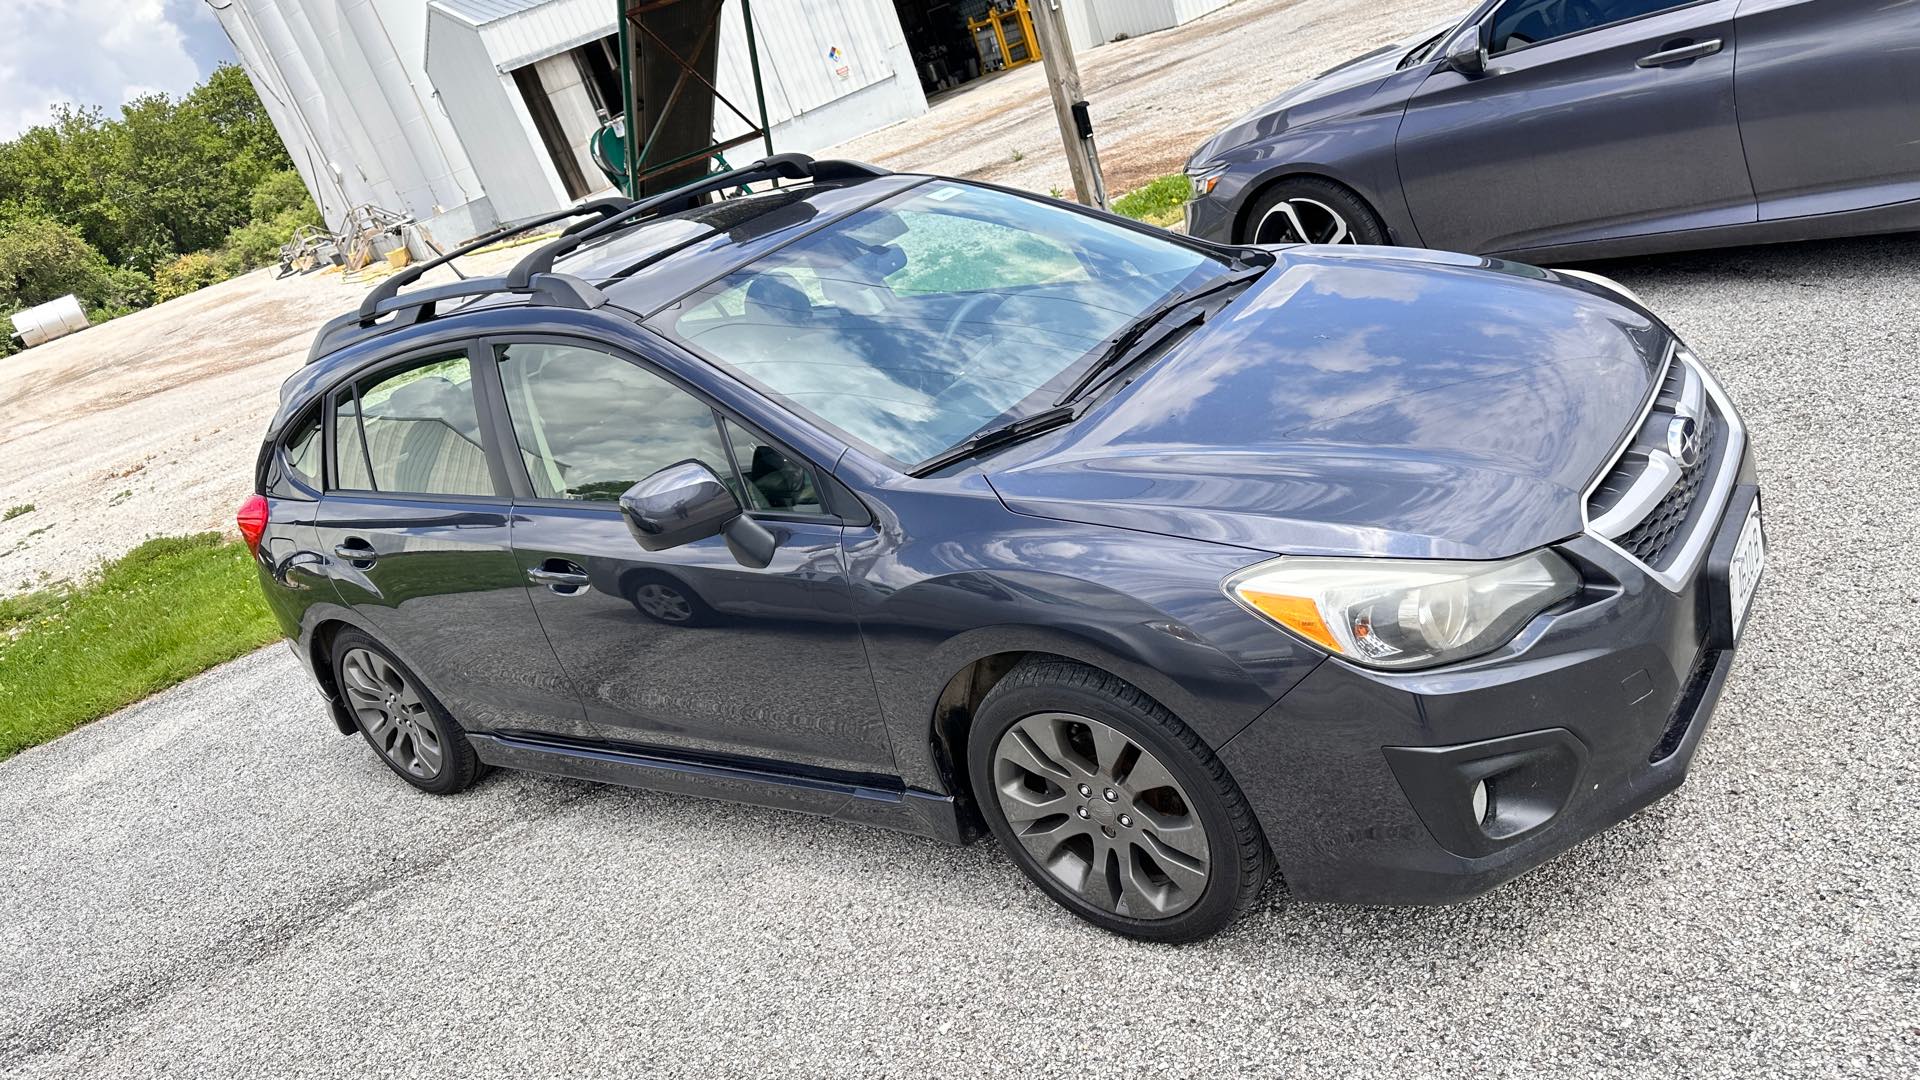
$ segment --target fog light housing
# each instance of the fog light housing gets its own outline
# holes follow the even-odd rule
[[[1472,817],[1475,823],[1484,827],[1487,820],[1489,805],[1489,795],[1488,784],[1484,779],[1475,782],[1471,792],[1470,798]]]

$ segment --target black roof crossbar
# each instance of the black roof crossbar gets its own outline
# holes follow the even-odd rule
[[[507,293],[527,294],[530,304],[592,311],[606,303],[607,298],[597,287],[570,275],[549,273],[534,277],[525,288],[512,288],[504,277],[465,279],[382,299],[368,313],[366,306],[330,320],[319,330],[306,361],[312,363],[346,346],[433,318],[439,302]],[[390,314],[394,318],[379,321]]]
[[[595,200],[518,223],[490,232],[430,261],[415,264],[383,281],[366,295],[359,308],[358,316],[363,322],[375,318],[380,305],[397,296],[401,290],[434,269],[512,236],[555,222],[586,215],[595,215],[589,221],[577,223],[569,228],[568,232],[602,221],[629,208],[633,201],[622,197],[611,197]]]
[[[810,180],[817,182],[874,178],[889,175],[885,169],[859,162],[832,159],[817,161],[802,153],[777,154],[738,169],[714,173],[692,183],[636,201],[600,219],[578,223],[525,257],[507,275],[508,286],[520,288],[541,274],[550,273],[557,260],[599,237],[625,226],[696,198],[735,187],[773,180]]]

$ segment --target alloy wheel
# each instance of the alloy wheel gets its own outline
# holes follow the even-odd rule
[[[640,586],[635,593],[635,601],[644,613],[660,621],[677,623],[689,621],[693,613],[690,602],[680,591],[659,583],[649,583]]]
[[[1085,716],[1054,712],[1023,717],[1004,733],[994,751],[991,774],[999,805],[1019,845],[1057,882],[1100,910],[1138,919],[1161,919],[1175,916],[1200,900],[1209,879],[1209,847],[1205,830],[1180,782],[1152,753],[1117,728]]]
[[[350,649],[341,660],[341,677],[348,706],[379,752],[400,770],[424,780],[438,776],[445,758],[440,733],[431,716],[422,694],[396,665],[385,657],[368,649]]]
[[[1254,242],[1262,244],[1352,244],[1357,243],[1346,219],[1327,204],[1310,198],[1297,197],[1281,201],[1268,211],[1255,229]]]

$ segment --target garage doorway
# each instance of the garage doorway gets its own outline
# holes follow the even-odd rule
[[[930,98],[985,77],[1038,60],[1040,55],[1028,0],[893,0],[923,91]]]

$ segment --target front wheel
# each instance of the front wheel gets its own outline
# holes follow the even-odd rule
[[[1388,244],[1387,230],[1365,201],[1348,189],[1333,182],[1311,177],[1280,180],[1260,195],[1251,206],[1247,218],[1246,242],[1254,244]]]
[[[1014,670],[982,701],[969,742],[968,764],[974,792],[990,827],[1018,867],[1056,902],[1096,925],[1123,935],[1166,942],[1190,941],[1216,933],[1250,908],[1266,878],[1271,860],[1262,833],[1237,786],[1201,740],[1159,704],[1115,677],[1069,660],[1029,660]]]

